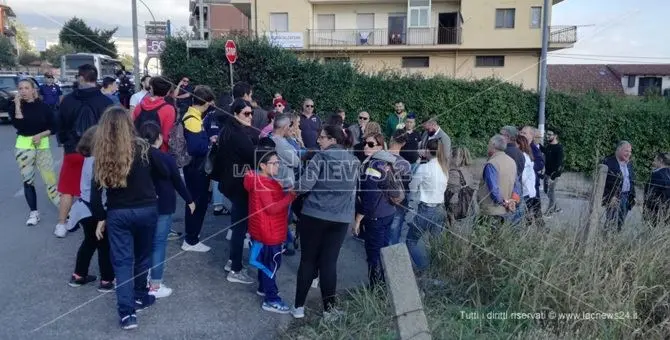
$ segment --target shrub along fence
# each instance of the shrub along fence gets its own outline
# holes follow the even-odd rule
[[[254,88],[254,95],[260,103],[268,103],[275,92],[280,91],[293,107],[300,107],[303,98],[313,98],[319,112],[332,112],[337,108],[343,108],[348,113],[348,119],[355,119],[355,112],[366,109],[375,121],[384,122],[392,111],[394,102],[399,99],[422,120],[438,115],[440,124],[457,144],[468,146],[478,155],[483,155],[489,138],[505,125],[536,125],[537,95],[518,86],[493,79],[470,81],[442,77],[426,78],[418,76],[407,77],[392,73],[373,75],[359,73],[355,66],[343,63],[321,63],[316,60],[300,58],[293,52],[272,46],[265,40],[246,37],[234,37],[237,43],[238,60],[234,67],[234,81],[248,81]],[[566,151],[566,170],[589,172],[600,158],[612,153],[617,141],[625,139],[632,143],[637,171],[643,178],[647,176],[655,152],[670,149],[670,102],[661,98],[622,98],[597,94],[577,95],[549,92],[547,103],[547,124],[560,130]],[[183,75],[188,75],[194,83],[212,86],[217,92],[229,91],[229,69],[225,56],[225,38],[213,41],[208,49],[193,50],[187,55],[185,40],[169,39],[161,60],[164,75],[175,81]]]

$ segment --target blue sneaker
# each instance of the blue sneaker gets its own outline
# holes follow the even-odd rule
[[[263,302],[262,307],[263,310],[276,313],[283,314],[288,314],[290,311],[290,307],[280,300],[281,301],[269,302]]]
[[[132,315],[127,315],[120,319],[120,325],[122,329],[127,330],[133,329],[138,327],[137,319],[135,314],[130,314]]]
[[[156,299],[156,297],[152,295],[148,294],[143,298],[145,299],[141,300],[135,300],[135,310],[137,311],[141,311],[149,307],[155,303]]]

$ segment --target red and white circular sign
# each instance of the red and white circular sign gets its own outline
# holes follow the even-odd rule
[[[236,62],[237,58],[237,50],[235,42],[232,40],[227,40],[225,44],[225,49],[226,57],[230,64],[234,64]]]

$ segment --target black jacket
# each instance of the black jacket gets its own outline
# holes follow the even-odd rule
[[[603,205],[607,204],[614,197],[618,198],[620,196],[623,185],[623,177],[619,163],[616,156],[612,155],[604,159],[601,163],[608,167],[608,171],[606,179],[603,197]],[[630,210],[635,204],[635,175],[631,161],[627,165],[629,174],[630,190],[628,198],[628,209]]]
[[[670,168],[662,168],[652,172],[650,181],[645,188],[645,200],[644,205],[646,210],[650,212],[655,213],[661,210],[666,211],[670,205]]]
[[[545,175],[553,180],[561,176],[564,166],[564,149],[562,144],[549,144],[540,147],[545,156]]]
[[[254,129],[243,125],[233,118],[226,120],[222,126],[219,134],[212,178],[219,182],[219,190],[227,197],[233,199],[247,199],[248,195],[243,185],[243,175],[248,170],[253,170],[255,165],[255,148],[257,141],[250,137],[249,129]]]
[[[79,88],[70,94],[65,96],[60,106],[58,140],[63,146],[66,154],[74,153],[80,138],[75,131],[75,123],[84,104],[89,105],[97,116],[96,123],[107,108],[113,104],[112,100],[103,94],[97,86],[88,88]]]

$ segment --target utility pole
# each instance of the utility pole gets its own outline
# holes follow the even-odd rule
[[[132,0],[132,24],[133,46],[134,57],[133,60],[133,72],[134,78],[135,90],[139,90],[140,80],[139,75],[140,71],[139,66],[139,46],[138,29],[137,6],[137,0]]]
[[[201,40],[205,40],[204,33],[204,2],[203,0],[199,0],[199,28],[200,38]]]
[[[549,20],[550,0],[544,0],[544,4],[542,9],[543,13],[542,22],[542,43],[540,71],[539,88],[539,98],[538,121],[538,128],[542,137],[544,137],[546,119],[545,114],[546,108],[547,86],[547,60],[549,37]]]

